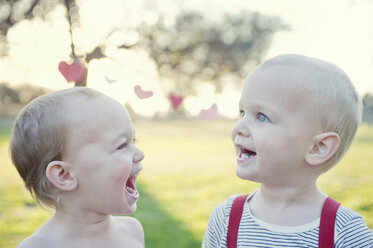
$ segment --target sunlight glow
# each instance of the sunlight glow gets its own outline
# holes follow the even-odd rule
[[[243,9],[260,12],[266,15],[279,16],[292,30],[279,32],[275,35],[271,46],[263,59],[267,59],[282,53],[299,53],[327,60],[336,64],[347,72],[361,95],[373,91],[373,1],[329,0],[331,1],[315,0],[296,1],[290,0],[277,1],[273,0],[233,1],[216,0],[213,5],[208,1],[193,0],[185,1],[162,0],[157,2],[148,2],[143,9],[145,1],[110,0],[106,1],[96,0],[79,0],[80,8],[80,27],[74,27],[73,39],[78,51],[90,51],[98,44],[106,46],[103,52],[107,57],[99,60],[92,60],[89,64],[88,86],[99,90],[113,97],[124,104],[129,104],[135,112],[145,116],[164,115],[170,110],[170,101],[163,91],[170,89],[175,82],[159,77],[155,62],[144,52],[117,48],[122,44],[134,44],[139,38],[138,32],[125,32],[130,27],[134,27],[143,21],[154,23],[157,17],[149,8],[162,12],[167,5],[169,24],[172,24],[172,17],[183,9],[199,11],[212,19],[219,19],[224,12],[238,13]],[[9,55],[0,59],[0,82],[8,82],[14,84],[28,83],[53,89],[59,89],[71,87],[57,69],[59,62],[64,61],[71,64],[69,24],[65,17],[66,11],[62,5],[58,5],[44,20],[38,18],[22,21],[10,29],[7,36],[9,44]],[[208,82],[201,83],[196,89],[196,94],[184,97],[183,106],[190,115],[197,116],[202,109],[209,109],[215,102],[219,114],[225,117],[237,118],[237,106],[240,93],[239,86],[231,84],[229,80],[225,80],[222,93],[217,93],[215,87]],[[138,84],[144,91],[154,92],[152,97],[141,99],[135,94],[134,88]]]
[[[131,107],[135,112],[150,118],[156,114],[163,116],[169,107],[169,103],[165,98],[161,89],[159,81],[155,75],[154,68],[150,61],[143,58],[144,54],[137,53],[133,51],[125,51],[126,55],[118,53],[116,57],[118,60],[110,58],[105,58],[92,60],[89,65],[87,86],[112,97],[122,104],[130,104]],[[135,93],[134,88],[137,84],[145,91],[149,91],[153,92],[153,96],[141,100]],[[147,74],[142,74],[140,65],[146,69]],[[133,63],[128,63],[129,60]]]
[[[211,107],[214,103],[215,97],[215,86],[210,83],[200,83],[196,88],[197,96],[189,96],[185,98],[184,102],[184,106],[188,113],[192,115],[193,116],[197,116],[200,112],[203,109],[207,109]]]

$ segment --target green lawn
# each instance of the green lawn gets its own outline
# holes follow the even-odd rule
[[[219,203],[226,199],[230,194],[245,193],[250,192],[258,186],[254,183],[242,181],[235,176],[235,159],[233,147],[230,140],[230,133],[234,121],[184,121],[154,122],[137,120],[135,123],[138,145],[145,153],[144,168],[139,178],[140,198],[135,216],[142,222],[145,230],[146,242],[147,247],[181,247],[200,247],[210,211]],[[345,158],[332,170],[321,177],[319,185],[326,193],[340,201],[344,206],[352,208],[364,217],[369,227],[373,228],[373,126],[364,125],[360,128],[357,138]],[[29,235],[49,217],[50,212],[35,205],[28,193],[23,187],[22,181],[8,159],[8,152],[9,128],[0,128],[0,247],[6,248],[15,246],[24,238]]]

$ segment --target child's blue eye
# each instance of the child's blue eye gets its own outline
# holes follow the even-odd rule
[[[262,113],[258,113],[256,116],[256,119],[261,122],[269,122],[270,121],[268,117]]]
[[[244,117],[245,116],[245,112],[242,110],[240,110],[239,113],[240,113],[240,117]]]

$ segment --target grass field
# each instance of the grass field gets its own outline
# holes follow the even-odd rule
[[[185,248],[200,247],[209,214],[213,208],[231,194],[246,193],[251,191],[257,187],[256,183],[246,182],[236,178],[234,171],[235,164],[234,151],[230,139],[230,133],[234,121],[217,121],[211,122],[191,121],[152,122],[139,120],[135,122],[138,145],[145,153],[143,164],[144,168],[138,182],[141,196],[135,216],[143,223],[146,239],[146,246],[152,248],[176,247]],[[319,181],[320,188],[330,196],[340,201],[344,206],[352,208],[364,217],[369,227],[373,228],[373,126],[363,125],[359,130],[356,140],[346,156],[334,169],[322,176]],[[9,128],[0,128],[0,247],[6,248],[14,247],[23,239],[34,231],[50,216],[50,212],[37,206],[24,188],[20,178],[8,159]]]

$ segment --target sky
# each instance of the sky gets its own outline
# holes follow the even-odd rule
[[[241,11],[242,9],[255,10],[267,15],[278,16],[287,24],[291,27],[291,31],[282,31],[276,34],[271,47],[264,58],[267,59],[279,54],[286,53],[298,53],[326,60],[334,63],[346,71],[352,80],[359,93],[373,92],[373,1],[369,0],[285,0],[278,1],[274,0],[257,0],[245,1],[233,0],[227,1],[221,0],[217,0],[217,4],[210,5],[210,1],[204,1],[205,6],[200,9],[209,9],[209,12],[218,13],[218,9],[224,9],[225,11],[233,13]],[[189,0],[187,5],[196,6],[199,0]]]
[[[373,23],[373,0],[252,0],[248,1],[234,0],[216,0],[212,1],[204,0],[147,0],[147,8],[156,8],[161,12],[166,12],[170,19],[182,10],[197,10],[212,19],[219,19],[224,12],[238,13],[244,9],[259,12],[266,15],[279,16],[283,22],[290,26],[291,30],[278,32],[274,37],[270,48],[264,56],[264,60],[282,53],[298,53],[332,62],[344,69],[353,82],[359,94],[373,93]],[[143,10],[141,1],[114,0],[78,0],[80,8],[81,28],[74,36],[75,42],[89,51],[96,43],[105,44],[110,58],[92,61],[89,65],[88,85],[116,98],[120,102],[130,104],[134,111],[145,116],[165,115],[171,106],[167,96],[163,94],[162,89],[168,82],[160,82],[155,65],[146,53],[136,53],[117,49],[116,45],[125,39],[137,39],[136,33],[129,34],[125,37],[119,33],[112,35],[110,39],[104,39],[113,27],[134,26],[141,20],[138,13]],[[4,81],[16,85],[27,82],[52,89],[72,88],[72,84],[68,84],[57,69],[59,61],[69,61],[69,48],[70,38],[68,34],[69,25],[64,17],[66,12],[63,6],[59,6],[47,16],[47,23],[39,19],[19,23],[8,32],[9,56],[0,58],[0,82]],[[209,82],[199,86],[197,95],[186,97],[183,102],[185,108],[191,116],[197,116],[201,110],[213,109],[215,103],[219,114],[228,117],[237,117],[237,109],[240,90],[228,83],[221,93],[217,93]],[[132,90],[137,84],[142,90],[153,92],[152,97],[140,100]],[[141,16],[149,22],[154,21],[154,17],[150,12]],[[108,84],[108,79],[114,82]]]

